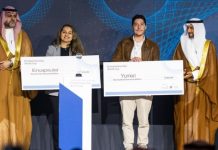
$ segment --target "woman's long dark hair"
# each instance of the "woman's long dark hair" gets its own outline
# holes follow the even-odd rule
[[[76,32],[74,27],[72,25],[68,24],[64,24],[59,31],[57,37],[52,43],[53,44],[51,45],[60,46],[61,42],[61,33],[64,27],[70,27],[72,29],[72,33],[73,35],[72,40],[69,45],[69,47],[73,55],[80,53],[80,54],[84,54],[84,48],[80,39]]]

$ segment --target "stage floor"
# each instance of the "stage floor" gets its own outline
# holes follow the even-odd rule
[[[92,150],[123,150],[123,145],[122,143],[123,141],[121,125],[117,124],[93,124],[92,127]],[[30,150],[53,150],[53,142],[51,136],[52,127],[49,125],[50,119],[45,116],[34,116],[32,117],[33,125],[32,140]],[[149,137],[149,147],[150,147],[154,150],[172,150],[174,149],[173,134],[173,129],[172,125],[152,125],[150,126]],[[136,126],[134,126],[135,130],[136,136],[137,134],[137,130]]]

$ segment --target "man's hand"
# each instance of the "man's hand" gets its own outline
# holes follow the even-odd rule
[[[11,66],[11,61],[9,60],[5,60],[7,61],[1,61],[0,64],[0,70],[4,70],[10,68]]]
[[[134,57],[129,61],[135,62],[139,62],[143,60],[139,57]]]
[[[184,75],[184,79],[188,79],[193,77],[193,76],[192,72],[186,72]]]

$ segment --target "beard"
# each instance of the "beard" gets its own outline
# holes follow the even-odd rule
[[[194,38],[194,33],[188,33],[189,38],[192,39]]]
[[[16,26],[16,22],[12,20],[8,22],[5,22],[4,24],[6,29],[7,28],[14,28]]]

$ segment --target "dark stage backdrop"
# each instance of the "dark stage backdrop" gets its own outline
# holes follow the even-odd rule
[[[207,37],[215,42],[216,46],[218,46],[218,4],[217,0],[0,0],[0,7],[7,5],[13,5],[19,10],[24,27],[30,36],[33,44],[35,56],[44,56],[48,46],[55,37],[58,30],[64,23],[70,23],[74,25],[85,47],[87,54],[91,55],[94,54],[100,54],[100,61],[110,61],[116,45],[122,38],[130,34],[131,34],[131,17],[137,13],[145,15],[147,19],[148,25],[146,36],[150,38],[158,43],[161,49],[161,59],[165,60],[167,59],[171,59],[173,52],[179,40],[179,38],[183,31],[182,25],[189,18],[197,17],[205,20],[205,22],[207,33]]]
[[[63,24],[68,23],[72,24],[76,29],[84,45],[87,55],[100,55],[101,62],[106,61],[110,61],[116,45],[122,38],[131,34],[131,17],[136,14],[142,14],[146,16],[148,28],[147,29],[146,36],[157,42],[159,44],[161,52],[161,59],[166,60],[171,59],[175,48],[183,31],[183,25],[186,21],[188,19],[195,17],[202,18],[205,22],[207,33],[207,38],[212,40],[218,48],[218,4],[217,0],[0,0],[0,8],[7,5],[15,6],[19,11],[23,24],[24,29],[28,32],[33,44],[34,52],[35,56],[44,56],[49,45],[56,36],[58,31]],[[93,91],[93,112],[101,112],[101,122],[105,123],[110,122],[120,123],[121,117],[112,114],[120,114],[118,98],[104,98],[101,91]],[[169,96],[161,96],[154,98],[151,118],[153,124],[172,124],[172,109],[173,97]],[[36,101],[32,101],[32,112],[35,114],[50,113],[49,106],[51,105],[46,101],[42,100],[48,98],[44,95],[43,90]]]
[[[35,56],[44,56],[49,45],[56,36],[58,31],[63,24],[68,23],[72,24],[76,29],[84,45],[87,55],[100,55],[100,61],[110,61],[113,53],[117,44],[123,37],[131,35],[132,31],[131,26],[131,17],[136,14],[142,14],[146,16],[147,20],[147,29],[146,36],[156,42],[160,47],[162,60],[167,60],[171,59],[175,48],[178,43],[183,30],[183,25],[188,19],[197,17],[204,20],[206,26],[207,38],[212,40],[218,48],[218,0],[0,0],[0,8],[9,5],[15,6],[19,11],[23,24],[24,28],[30,36],[33,46]],[[51,120],[52,116],[51,109],[51,104],[42,90],[36,99],[31,101],[31,105],[33,125],[33,129],[31,149],[49,150],[52,149],[51,126]],[[158,137],[153,141],[159,141],[156,139],[164,139],[168,146],[172,144],[172,138],[173,132],[171,127],[173,123],[173,96],[156,96],[154,98],[150,118],[150,123],[157,126],[162,132],[165,137],[161,136],[159,130],[152,130]],[[121,124],[121,117],[118,97],[103,97],[103,89],[98,90],[93,90],[93,123],[112,124]],[[93,141],[94,149],[97,150],[96,145],[110,143],[110,146],[118,145],[112,143],[119,141],[118,146],[122,145],[121,130],[120,126],[115,126],[119,131],[112,132],[105,130],[106,136],[98,136],[101,138],[108,138],[115,141],[101,140],[95,137],[99,135],[105,135],[99,127],[93,125],[93,131],[93,139],[98,142]],[[162,125],[170,125],[170,129],[169,133]],[[113,137],[107,135],[115,133]],[[101,78],[102,76],[102,64],[101,66]],[[134,119],[134,124],[138,121]],[[100,134],[95,134],[97,130]],[[170,140],[170,144],[166,142]]]

